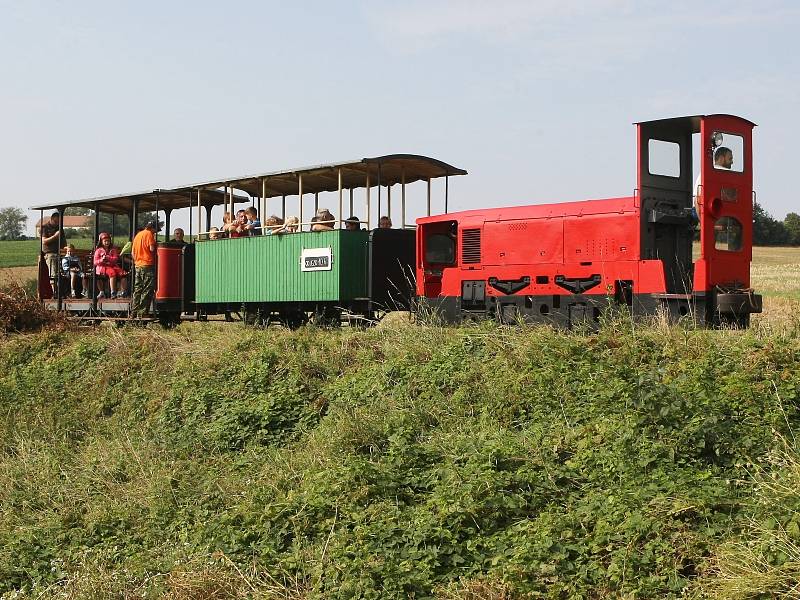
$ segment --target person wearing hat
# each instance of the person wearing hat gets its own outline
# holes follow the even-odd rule
[[[120,286],[122,289],[120,295],[124,297],[125,291],[125,280],[123,279],[125,272],[121,265],[121,260],[119,250],[113,246],[111,235],[106,232],[100,232],[98,240],[98,246],[95,251],[93,257],[93,264],[95,268],[95,273],[100,276],[107,277],[109,281],[110,291],[110,296],[112,299],[117,297],[117,281],[121,280]],[[101,290],[97,297],[101,300],[104,296],[104,292]]]
[[[335,219],[328,209],[321,208],[316,211],[316,215],[311,220],[311,231],[329,231],[334,229]]]
[[[359,219],[355,215],[345,219],[345,230],[350,231],[357,231],[361,230],[361,226]]]
[[[142,316],[150,311],[155,284],[154,276],[157,244],[155,235],[161,228],[161,222],[153,220],[148,222],[144,229],[135,235],[132,245],[132,252],[135,268],[135,280],[131,311],[134,316]]]

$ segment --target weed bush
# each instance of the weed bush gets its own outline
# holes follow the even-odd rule
[[[184,597],[347,598],[683,597],[718,593],[727,545],[755,533],[775,506],[753,505],[753,494],[785,467],[774,459],[776,442],[790,438],[798,422],[800,338],[794,331],[770,337],[753,332],[716,332],[634,327],[621,321],[592,334],[487,325],[460,329],[401,327],[369,331],[261,330],[184,324],[172,332],[107,330],[86,335],[58,332],[12,337],[0,346],[0,592],[78,598],[93,585],[107,595]],[[774,527],[795,532],[794,509],[786,509]],[[788,554],[773,558],[778,567],[795,560]]]
[[[12,283],[0,289],[0,332],[7,333],[12,332],[35,331],[47,324],[52,327],[58,326],[63,327],[65,322],[62,316],[52,311],[46,310],[36,297],[35,292],[17,283]]]

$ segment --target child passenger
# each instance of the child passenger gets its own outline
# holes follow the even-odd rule
[[[74,245],[70,243],[65,248],[65,255],[61,260],[61,270],[63,274],[68,276],[70,281],[71,298],[75,298],[82,297],[81,292],[83,288],[83,277],[84,277],[82,265],[79,257],[74,254],[75,249]]]
[[[99,237],[99,244],[94,253],[93,262],[96,270],[96,274],[103,276],[108,277],[112,299],[117,297],[117,285],[118,279],[122,278],[120,287],[122,288],[120,296],[125,296],[125,288],[126,280],[122,277],[126,274],[121,265],[119,250],[113,246],[110,234],[106,232],[102,232]],[[105,294],[101,291],[98,295],[98,298],[103,298]]]
[[[276,234],[285,233],[285,225],[282,219],[275,215],[271,215],[265,222],[265,235],[271,235]]]
[[[251,236],[256,235],[262,235],[261,223],[258,217],[258,212],[256,208],[252,206],[245,209],[245,213],[247,221],[244,230],[246,234]]]

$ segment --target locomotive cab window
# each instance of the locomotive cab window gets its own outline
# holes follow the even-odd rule
[[[680,146],[678,143],[655,139],[648,140],[648,170],[651,175],[656,175],[676,178],[680,177]]]
[[[742,225],[738,220],[732,217],[722,217],[714,223],[715,249],[726,251],[740,251],[742,248]]]
[[[712,149],[713,165],[716,170],[726,170],[738,173],[743,172],[744,162],[744,141],[742,137],[738,135],[719,131],[715,131],[712,136]]]
[[[455,239],[449,234],[436,233],[430,235],[426,238],[425,249],[425,262],[431,264],[453,264],[455,261]]]

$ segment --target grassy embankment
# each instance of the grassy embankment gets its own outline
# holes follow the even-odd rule
[[[758,597],[755,592],[783,594],[800,578],[800,479],[793,433],[800,423],[800,328],[796,319],[779,327],[757,326],[748,332],[680,330],[612,322],[596,334],[554,332],[545,327],[444,329],[409,326],[368,331],[250,330],[236,326],[185,324],[173,332],[104,330],[13,336],[0,342],[0,591],[29,590],[21,597],[322,598],[393,598],[638,597]]]
[[[333,598],[364,597],[516,598],[529,594],[556,597],[795,597],[800,573],[800,465],[793,433],[800,422],[800,334],[794,297],[800,289],[796,253],[778,261],[776,248],[756,253],[753,283],[760,276],[771,303],[749,332],[708,332],[614,323],[594,335],[554,332],[546,328],[382,328],[368,332],[256,331],[230,326],[185,324],[175,332],[98,330],[7,337],[0,342],[0,589],[11,597]]]

